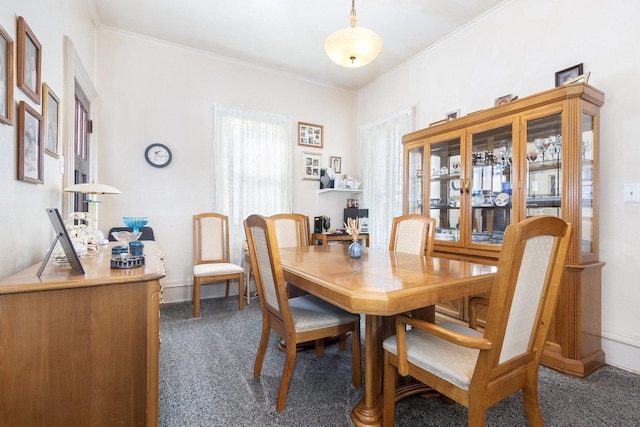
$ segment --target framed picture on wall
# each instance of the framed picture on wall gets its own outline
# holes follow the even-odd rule
[[[1,25],[0,27],[0,123],[13,125],[13,84],[13,40]]]
[[[59,130],[60,104],[59,99],[47,84],[44,82],[42,91],[43,95],[43,111],[42,113],[44,121],[43,130],[44,128],[44,148],[46,153],[54,157],[58,158],[59,136]]]
[[[21,101],[19,105],[18,132],[18,180],[32,183],[43,184],[43,158],[44,154],[43,143],[43,137],[42,116],[24,101]]]
[[[341,172],[341,157],[336,157],[332,156],[331,158],[330,156],[330,167],[336,174],[340,174]]]
[[[320,180],[320,169],[321,155],[312,153],[302,153],[302,180]]]
[[[568,81],[573,79],[583,74],[583,64],[581,63],[559,71],[555,73],[555,87],[561,86]]]
[[[18,48],[17,63],[17,86],[32,100],[37,104],[40,104],[41,86],[41,70],[42,48],[40,43],[26,22],[23,17],[18,17],[18,25],[17,44]]]
[[[323,126],[300,122],[298,122],[298,145],[302,146],[319,148],[323,148]]]

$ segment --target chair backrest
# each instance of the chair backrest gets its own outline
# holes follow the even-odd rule
[[[138,240],[153,241],[155,240],[154,235],[153,228],[146,226],[140,228],[141,235]],[[112,235],[113,232],[126,231],[132,232],[133,231],[131,227],[114,227],[109,230],[108,239],[110,241],[117,241]]]
[[[194,265],[209,263],[223,262],[229,263],[229,237],[228,216],[216,213],[202,213],[193,216],[193,247]]]
[[[262,308],[280,320],[281,325],[287,328],[294,328],[293,322],[288,302],[288,298],[281,263],[279,249],[274,222],[268,218],[258,215],[250,215],[244,222],[246,237],[258,293]]]
[[[427,216],[418,214],[409,214],[401,216],[394,217],[391,230],[391,234],[389,246],[390,251],[414,254],[419,255],[431,255],[433,250],[435,231],[435,220]]]
[[[474,376],[481,370],[485,373],[484,379],[503,373],[505,361],[509,367],[513,367],[528,363],[538,364],[545,342],[551,318],[555,309],[573,227],[560,218],[549,216],[537,216],[507,227],[504,238],[496,276],[491,296],[484,336],[493,342],[492,350],[481,352]]]
[[[274,223],[278,245],[280,248],[287,247],[309,246],[311,241],[310,234],[309,218],[305,215],[293,213],[291,214],[277,214],[269,217]]]

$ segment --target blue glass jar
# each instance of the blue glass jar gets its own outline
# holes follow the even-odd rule
[[[361,244],[357,241],[353,241],[355,242],[351,243],[348,249],[349,256],[353,259],[357,259],[361,257],[363,254],[363,248]]]
[[[144,252],[144,244],[141,242],[136,240],[129,243],[129,249],[131,256],[143,256]]]

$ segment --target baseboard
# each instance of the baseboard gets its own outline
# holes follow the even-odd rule
[[[625,339],[614,339],[614,337],[608,334],[610,336],[605,336],[604,330],[601,340],[602,349],[606,355],[606,363],[610,365],[618,367],[625,370],[640,374],[640,347],[624,341],[630,341]]]
[[[162,281],[163,293],[163,303],[170,303],[188,301],[192,301],[193,289],[192,291],[193,285],[191,282],[177,281],[169,282],[164,280]],[[201,299],[214,298],[220,298],[225,296],[226,285],[223,281],[219,283],[215,283],[203,285],[201,287]],[[238,297],[238,282],[232,282],[230,288],[230,296]],[[255,294],[255,285],[252,279],[250,286],[250,295]],[[247,285],[245,281],[245,286]]]

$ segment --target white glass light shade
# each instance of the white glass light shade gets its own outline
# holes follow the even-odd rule
[[[354,26],[339,30],[330,35],[325,42],[325,51],[332,61],[339,65],[349,68],[357,68],[368,64],[375,59],[380,52],[382,47],[382,39],[374,32],[366,28]]]
[[[81,184],[77,184],[67,187],[62,190],[65,192],[79,193],[86,194],[121,194],[120,190],[108,185],[93,183],[83,183]]]

